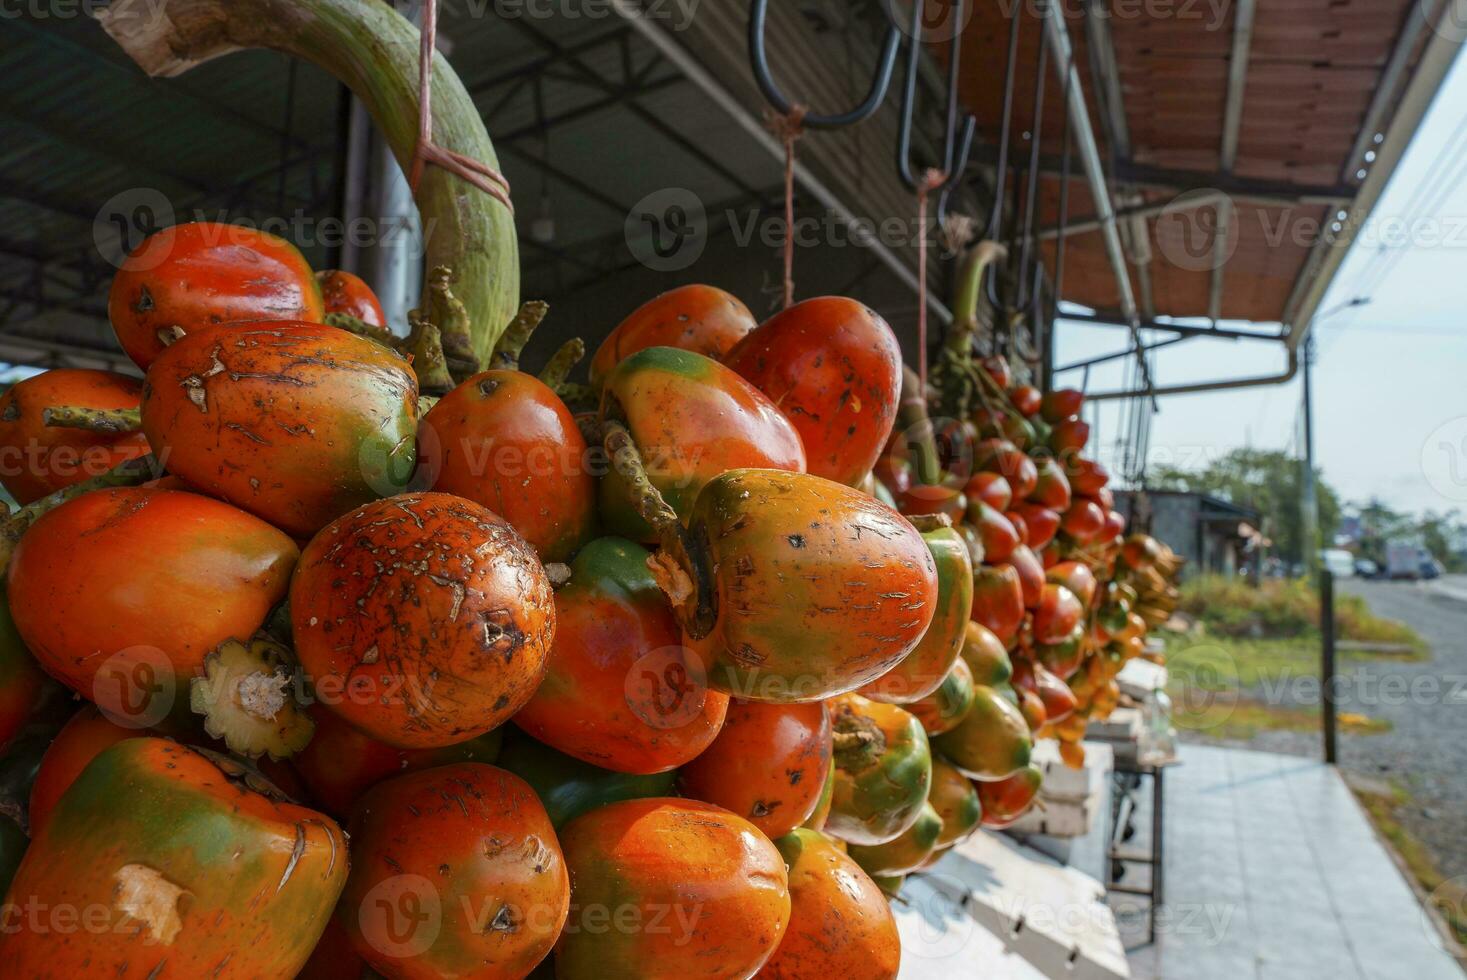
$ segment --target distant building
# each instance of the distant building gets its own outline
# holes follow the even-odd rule
[[[1185,491],[1116,491],[1116,509],[1128,517],[1128,527],[1149,527],[1149,533],[1169,546],[1187,561],[1182,572],[1183,579],[1198,574],[1237,575],[1241,569],[1256,572],[1266,541],[1260,531],[1261,517],[1260,512],[1204,493]]]

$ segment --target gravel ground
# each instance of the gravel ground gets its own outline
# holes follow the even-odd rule
[[[1393,726],[1389,733],[1370,735],[1339,734],[1340,767],[1353,775],[1398,782],[1410,791],[1414,803],[1397,813],[1402,823],[1431,850],[1441,871],[1448,876],[1467,875],[1467,580],[1447,578],[1437,585],[1343,580],[1337,583],[1338,591],[1362,596],[1376,614],[1411,625],[1428,643],[1433,656],[1427,661],[1402,662],[1386,659],[1365,663],[1355,660],[1342,675],[1338,710],[1389,720]],[[1319,758],[1323,750],[1319,734],[1268,730],[1241,747]],[[1317,704],[1317,688],[1304,681],[1271,692],[1279,703]],[[1222,740],[1191,737],[1187,739],[1219,744]]]

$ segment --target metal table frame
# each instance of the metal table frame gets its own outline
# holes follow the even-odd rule
[[[1149,944],[1156,940],[1156,910],[1164,901],[1164,781],[1165,765],[1148,765],[1117,759],[1112,775],[1113,794],[1111,809],[1111,822],[1106,867],[1106,887],[1110,892],[1146,897],[1149,901],[1147,912]],[[1127,849],[1122,838],[1126,824],[1136,809],[1135,793],[1144,777],[1150,777],[1152,786],[1150,842],[1149,851]],[[1118,869],[1123,872],[1127,864],[1147,865],[1151,869],[1148,886],[1129,885],[1119,881]]]

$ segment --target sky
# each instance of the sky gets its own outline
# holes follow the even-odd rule
[[[1404,512],[1467,510],[1467,61],[1459,56],[1375,211],[1376,222],[1354,245],[1319,310],[1324,315],[1362,294],[1370,303],[1316,318],[1314,327],[1318,352],[1313,380],[1316,462],[1345,501],[1363,502],[1373,496]],[[1165,397],[1152,423],[1150,463],[1194,468],[1235,447],[1299,450],[1301,383],[1291,383],[1236,391]],[[1282,373],[1286,356],[1279,345],[1199,339],[1156,352],[1155,376],[1159,384]],[[1057,365],[1127,348],[1126,331],[1063,320],[1056,332]],[[1114,446],[1120,419],[1115,403],[1103,403],[1093,438],[1103,451]],[[1093,368],[1088,390],[1116,389],[1123,383],[1119,363]],[[1079,386],[1081,371],[1058,375],[1057,386]],[[1392,239],[1406,244],[1382,248],[1380,242],[1404,227],[1413,231]]]

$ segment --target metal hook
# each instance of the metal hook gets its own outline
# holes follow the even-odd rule
[[[1048,47],[1042,32],[1038,42],[1033,99],[1033,114],[1030,132],[1031,143],[1025,193],[1025,212],[1020,231],[1020,246],[1018,250],[1018,281],[1016,307],[1023,308],[1030,305],[1030,291],[1037,292],[1037,270],[1031,264],[1031,252],[1035,266],[1042,261],[1038,249],[1034,247],[1034,227],[1039,186],[1039,168],[1041,153],[1043,110],[1046,91],[1045,83],[1048,57]]]
[[[849,111],[837,114],[806,113],[801,121],[806,128],[823,129],[838,129],[861,122],[873,115],[884,100],[889,89],[901,40],[901,30],[892,24],[885,38],[876,76],[864,102]],[[765,44],[765,28],[768,0],[752,0],[748,28],[748,40],[751,63],[755,80],[764,96],[781,114],[789,115],[796,107],[781,91],[771,74]]]
[[[1008,167],[1010,134],[1014,97],[1020,22],[1020,8],[1013,9],[1007,48],[1001,127],[995,176],[993,205],[990,210],[987,227],[981,237],[990,240],[996,240],[1001,230],[1003,208],[1004,188]],[[1004,306],[997,290],[999,267],[996,262],[987,274],[985,285],[985,291],[991,305],[996,311]]]
[[[949,41],[948,85],[943,160],[938,169],[946,176],[939,188],[939,223],[946,214],[946,196],[960,183],[969,157],[976,127],[976,117],[970,114],[963,125],[962,136],[958,137],[958,80],[960,64],[961,32],[957,32]],[[905,83],[897,147],[897,166],[900,177],[910,190],[917,191],[920,178],[911,163],[911,147],[915,110],[916,84],[922,44],[921,16],[923,11],[923,0],[913,0]],[[964,0],[954,0],[953,15],[957,23],[962,23]]]

